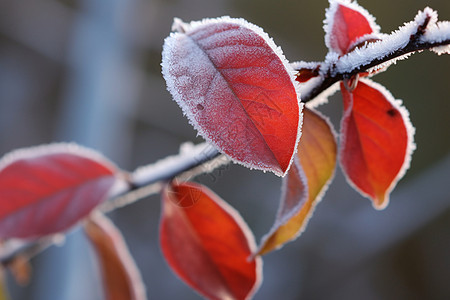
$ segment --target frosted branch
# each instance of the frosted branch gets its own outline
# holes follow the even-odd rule
[[[196,145],[189,143],[183,143],[180,148],[180,153],[177,155],[169,156],[155,163],[140,167],[129,177],[130,184],[129,189],[113,197],[101,207],[101,211],[108,212],[120,207],[127,205],[143,198],[160,192],[164,184],[175,177],[179,180],[186,181],[201,174],[211,172],[215,169],[231,162],[226,156],[222,155],[212,146],[208,143],[203,143]]]
[[[414,20],[406,24],[389,35],[381,35],[381,39],[375,42],[367,43],[356,49],[341,57],[335,53],[329,53],[324,62],[320,63],[319,77],[312,80],[305,85],[302,91],[302,101],[307,102],[311,101],[338,81],[348,78],[360,73],[366,72],[370,73],[382,68],[385,68],[399,60],[403,59],[416,52],[426,50],[430,50],[440,54],[450,54],[450,22],[444,21],[438,22],[436,12],[428,7],[418,13]],[[298,63],[292,64],[296,70],[304,69],[304,64]]]

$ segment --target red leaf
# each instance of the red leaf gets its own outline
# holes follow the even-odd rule
[[[408,168],[414,146],[413,139],[414,130],[409,120],[408,113],[399,100],[395,100],[391,94],[383,87],[369,80],[361,80],[352,92],[347,91],[341,82],[341,89],[344,101],[344,114],[341,125],[340,163],[349,180],[360,193],[372,199],[375,208],[382,209],[388,204],[390,192]]]
[[[106,299],[111,300],[120,300],[124,299],[131,300],[141,300],[146,299],[145,294],[145,289],[140,274],[120,232],[109,219],[97,212],[87,219],[84,228],[87,236],[91,242],[96,252],[100,266]]]
[[[0,162],[0,238],[18,238],[37,237],[65,230],[87,215],[93,208],[106,199],[110,190],[116,182],[116,168],[109,162],[98,154],[86,149],[70,144],[55,144],[15,151],[4,157]]]
[[[279,209],[275,223],[269,233],[263,239],[258,254],[265,254],[281,247],[286,243],[295,239],[301,234],[313,212],[316,205],[322,198],[333,176],[336,164],[337,151],[336,136],[331,124],[322,116],[317,112],[311,109],[305,107],[304,111],[303,133],[298,146],[297,156],[288,172],[288,175],[283,178],[283,190]]]
[[[206,298],[211,299],[249,299],[259,286],[261,279],[261,270],[262,262],[259,257],[249,260],[256,247],[254,238],[246,224],[236,211],[206,187],[191,182],[172,186],[167,186],[163,192],[163,208],[160,229],[160,241],[163,254],[171,267],[181,279]]]
[[[294,72],[279,49],[262,29],[241,19],[223,18],[211,19],[185,24],[175,19],[174,27],[180,32],[171,34],[165,41],[163,52],[162,71],[170,92],[190,121],[202,136],[235,161],[251,168],[270,171],[278,175],[284,175],[291,163],[300,134],[301,118],[301,108],[294,78]]]
[[[344,0],[337,0],[335,1],[330,1],[330,7],[327,11],[326,16],[325,27],[326,35],[325,39],[327,47],[341,55],[345,54],[357,44],[363,41],[361,38],[365,36],[364,40],[372,40],[374,36],[366,36],[368,35],[379,32],[379,28],[375,23],[374,18],[363,8],[356,3]]]
[[[319,76],[320,74],[320,64],[310,63],[310,65],[306,65],[299,68],[295,80],[299,82],[300,83],[304,83],[315,77]],[[296,64],[301,64],[299,63],[298,63]]]

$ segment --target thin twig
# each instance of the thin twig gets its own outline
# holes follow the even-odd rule
[[[204,173],[210,173],[215,169],[231,162],[225,155],[221,155],[219,151],[207,143],[198,144],[194,146],[190,143],[186,143],[182,145],[179,155],[170,156],[153,164],[141,167],[134,172],[130,177],[130,184],[126,190],[116,195],[112,196],[110,200],[103,204],[100,209],[104,212],[109,212],[117,208],[128,205],[138,200],[160,192],[165,183],[175,178],[181,181],[187,181]]]

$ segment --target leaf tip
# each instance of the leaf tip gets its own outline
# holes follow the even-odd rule
[[[389,202],[389,193],[387,192],[386,194],[378,196],[374,198],[372,198],[372,204],[374,208],[375,209],[379,211],[383,210],[388,206]]]
[[[326,17],[324,21],[325,39],[325,43],[330,51],[339,53],[340,55],[348,53],[352,45],[359,39],[368,34],[378,34],[381,28],[376,24],[375,19],[368,11],[359,5],[356,1],[344,0],[329,0],[330,5],[326,12]]]
[[[185,33],[187,30],[187,26],[189,25],[182,21],[182,19],[175,17],[172,25],[171,30],[175,32]]]
[[[280,244],[276,246],[273,246],[273,242],[271,242],[272,238],[270,236],[269,238],[262,241],[260,246],[259,247],[252,256],[255,257],[260,257],[276,250],[277,250],[281,249],[284,245],[285,244]]]

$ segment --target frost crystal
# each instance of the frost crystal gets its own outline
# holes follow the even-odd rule
[[[432,25],[428,27],[424,35],[421,39],[422,42],[435,42],[440,43],[446,41],[450,41],[450,22],[446,21],[442,21]],[[450,54],[450,44],[440,46],[430,49],[440,55],[443,54]]]
[[[429,24],[425,31],[425,34],[420,41],[432,41],[434,42],[446,39],[444,35],[449,35],[448,24],[441,26],[436,25],[437,16],[436,12],[429,8],[426,8],[423,12],[419,12],[413,21],[406,24],[390,34],[391,35],[382,35],[380,41],[369,43],[361,47],[354,50],[340,58],[336,64],[336,68],[334,71],[337,73],[347,73],[351,71],[357,66],[362,66],[367,65],[376,59],[382,59],[403,48],[411,41],[411,37],[418,33],[428,17],[430,19]],[[399,60],[403,59],[412,54],[405,54],[378,66],[371,71],[389,66]],[[444,22],[440,22],[439,25]]]

